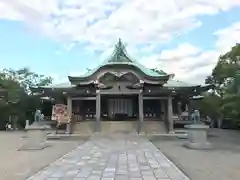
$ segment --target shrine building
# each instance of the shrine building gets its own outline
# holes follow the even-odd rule
[[[115,48],[111,56],[95,68],[90,70],[84,75],[75,77],[69,76],[69,82],[66,83],[35,88],[35,91],[38,91],[42,97],[58,98],[60,94],[63,99],[63,103],[67,104],[67,112],[71,120],[71,133],[80,133],[91,134],[95,132],[104,132],[108,133],[123,132],[154,133],[161,133],[174,132],[174,124],[186,124],[191,123],[190,119],[188,115],[191,113],[190,100],[194,97],[199,95],[203,92],[208,90],[211,86],[186,83],[181,81],[175,80],[172,74],[168,74],[161,70],[156,70],[147,68],[138,62],[129,57],[124,44],[119,40],[115,46]],[[185,117],[181,115],[185,113]]]

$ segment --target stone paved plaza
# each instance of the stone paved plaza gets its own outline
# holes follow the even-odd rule
[[[26,180],[189,180],[172,162],[165,157],[161,151],[160,151],[149,141],[136,135],[125,135],[103,136],[94,136],[86,142],[53,163],[33,176]]]

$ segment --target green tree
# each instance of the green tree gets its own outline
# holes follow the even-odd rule
[[[217,64],[213,70],[211,76],[208,76],[205,81],[208,84],[214,84],[215,86],[215,92],[222,97],[224,94],[227,88],[232,84],[236,74],[239,69],[239,65],[238,64],[240,61],[239,56],[240,58],[240,44],[237,44],[233,47],[232,47],[230,51],[225,54],[220,56]]]
[[[52,82],[52,78],[37,74],[31,71],[27,68],[23,68],[18,70],[8,69],[3,69],[0,73],[0,83],[7,92],[6,96],[0,100],[0,116],[1,121],[0,126],[3,126],[8,119],[8,117],[14,117],[20,126],[24,126],[26,118],[30,118],[32,114],[40,105],[40,98],[33,95],[31,91],[30,87],[37,86],[42,86],[50,84]],[[0,127],[1,130],[3,127]]]
[[[240,69],[240,44],[236,44],[230,51],[220,56],[216,65],[212,72],[212,74],[206,78],[205,82],[209,84],[213,84],[215,87],[213,92],[213,96],[206,96],[204,102],[203,100],[202,108],[205,113],[212,116],[212,113],[217,114],[222,118],[226,118],[234,120],[237,125],[240,118],[240,108],[239,110],[240,102],[239,89],[240,79],[238,75],[237,77],[237,73]],[[219,117],[218,120],[222,120]]]

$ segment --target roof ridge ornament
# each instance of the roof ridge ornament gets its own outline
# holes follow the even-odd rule
[[[119,47],[121,47],[123,45],[122,40],[121,38],[118,38],[118,41],[116,45]]]
[[[113,54],[111,58],[108,62],[120,62],[118,63],[126,62],[130,62],[131,64],[132,60],[128,57],[125,47],[125,45],[122,41],[121,38],[119,38],[115,46],[115,48]]]
[[[125,46],[121,39],[122,38],[119,38],[117,43],[116,44],[115,48],[116,52],[123,53],[125,53]]]

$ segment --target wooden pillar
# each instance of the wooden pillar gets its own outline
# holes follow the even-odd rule
[[[98,133],[101,129],[100,125],[101,113],[101,94],[98,92],[97,91],[96,98],[96,130]]]
[[[182,106],[181,102],[178,102],[178,115],[180,116],[182,113],[181,104]]]
[[[191,121],[192,121],[192,112],[190,111],[192,111],[190,106],[190,102],[188,101],[186,104],[186,108],[185,106],[187,113],[188,111],[188,120]]]
[[[169,133],[173,133],[174,129],[174,128],[173,125],[174,127],[173,117],[172,119],[173,115],[172,101],[172,97],[170,95],[168,98],[168,119],[169,129]]]
[[[141,131],[142,125],[144,120],[143,109],[143,95],[141,91],[138,96],[139,111],[139,120],[138,133]]]
[[[69,119],[70,117],[70,123],[68,123],[66,129],[66,133],[70,133],[69,134],[71,133],[71,128],[72,114],[72,98],[71,97],[67,97],[67,115]]]
[[[70,117],[71,119],[72,113],[72,99],[73,98],[69,97],[67,99],[67,111],[68,117]]]
[[[163,120],[165,119],[163,118],[165,113],[164,101],[161,99],[160,102],[160,111],[161,115],[160,113],[160,119]]]

